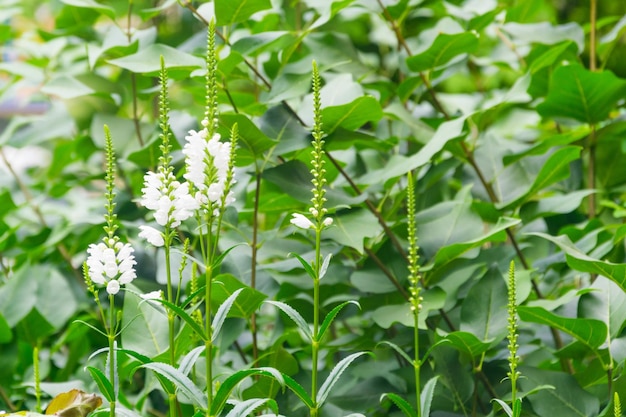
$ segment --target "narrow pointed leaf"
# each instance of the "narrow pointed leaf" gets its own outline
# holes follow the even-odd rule
[[[410,357],[409,357],[407,353],[398,346],[392,342],[388,341],[382,341],[376,346],[381,345],[385,345],[390,347],[400,355],[401,357],[405,359],[408,364],[412,364],[414,360]]]
[[[230,412],[225,417],[245,417],[249,415],[255,411],[262,406],[269,406],[277,415],[278,411],[278,407],[276,403],[273,399],[268,398],[262,399],[254,398],[236,404]]]
[[[307,273],[312,279],[316,279],[316,275],[310,263],[308,262],[298,254],[293,252],[288,254],[290,255],[288,256],[295,256],[299,261]]]
[[[212,343],[216,340],[229,311],[239,294],[244,290],[241,288],[237,290],[231,295],[227,298],[225,302],[221,304],[213,319],[212,328],[213,326]]]
[[[202,409],[206,409],[207,405],[207,399],[203,392],[185,375],[182,372],[168,364],[157,362],[153,362],[151,363],[143,364],[142,367],[149,369],[163,376],[173,383],[176,387],[182,393],[197,406]]]
[[[322,406],[326,400],[332,389],[339,379],[343,373],[355,359],[367,353],[365,352],[358,352],[348,356],[340,361],[332,370],[327,378],[322,385],[317,395],[316,403],[318,407]]]
[[[420,398],[421,400],[421,417],[429,417],[430,413],[431,406],[434,395],[435,388],[439,377],[435,376],[428,381],[422,390]]]
[[[320,326],[317,338],[318,341],[321,341],[326,331],[332,323],[334,319],[337,315],[346,305],[351,304],[355,304],[360,310],[360,304],[356,301],[351,300],[342,303],[337,306],[330,311],[326,316],[321,326]]]
[[[303,404],[309,408],[313,408],[315,405],[312,399],[300,384],[292,378],[287,375],[283,374],[284,381],[286,386],[301,400]]]
[[[322,265],[320,269],[320,274],[319,278],[320,280],[324,277],[326,273],[332,257],[332,253],[329,253],[324,259]]]
[[[311,341],[313,341],[313,335],[311,330],[309,326],[301,315],[293,308],[287,304],[277,301],[273,301],[269,300],[265,302],[277,307],[285,313],[297,326],[307,337]]]
[[[215,394],[211,408],[211,415],[219,415],[223,409],[232,392],[242,380],[250,376],[259,375],[273,378],[277,380],[282,386],[287,385],[285,376],[279,372],[272,368],[253,368],[251,369],[241,370],[234,373],[224,380],[220,385],[218,390]]]
[[[505,402],[499,399],[494,399],[491,401],[493,401],[499,404],[500,406],[507,415],[509,417],[514,417],[513,412],[509,405]]]
[[[114,388],[109,379],[105,376],[103,372],[96,368],[91,366],[87,366],[86,368],[89,372],[96,383],[100,391],[104,396],[110,402],[115,400],[115,393]]]
[[[158,299],[153,300],[161,303],[176,313],[176,315],[185,321],[203,341],[207,340],[204,330],[186,311],[176,305],[165,300]]]
[[[381,396],[380,401],[381,403],[384,399],[388,399],[391,401],[403,412],[406,417],[417,417],[417,414],[414,408],[405,399],[394,393],[386,393]]]
[[[188,375],[191,371],[196,362],[199,357],[205,350],[205,346],[198,346],[184,356],[180,362],[179,371],[185,375]]]

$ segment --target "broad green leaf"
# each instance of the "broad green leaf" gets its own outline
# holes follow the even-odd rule
[[[479,339],[474,334],[462,331],[457,331],[449,333],[444,337],[451,342],[449,345],[459,351],[467,354],[472,358],[476,358],[489,349],[491,342],[490,340],[484,342]]]
[[[161,375],[171,381],[182,394],[190,400],[198,407],[205,410],[207,406],[207,399],[203,392],[195,385],[193,381],[177,369],[168,364],[159,362],[146,363],[140,366],[151,370]]]
[[[518,306],[518,313],[521,320],[529,322],[544,324],[567,333],[594,350],[596,350],[606,341],[607,335],[607,327],[604,322],[595,319],[573,318],[569,318],[558,316],[540,307]]]
[[[215,8],[216,24],[219,26],[225,26],[244,21],[256,12],[268,9],[272,7],[270,0],[215,0]]]
[[[309,326],[301,315],[292,307],[282,302],[270,300],[264,302],[273,305],[277,307],[285,313],[297,326],[307,337],[311,341],[313,341],[313,334]]]
[[[577,146],[568,146],[559,149],[550,155],[535,178],[529,189],[512,201],[506,201],[499,204],[498,207],[507,210],[518,206],[548,186],[565,179],[570,175],[570,163],[580,158],[581,148]]]
[[[217,283],[213,285],[211,299],[212,306],[216,309],[237,291],[240,289],[246,289],[236,299],[227,315],[229,317],[249,318],[258,308],[267,296],[259,291],[244,284],[231,274],[221,274],[213,278]]]
[[[565,53],[571,53],[573,49],[575,51],[577,47],[575,43],[571,41],[564,41],[559,44],[547,47],[546,51],[534,60],[533,61],[529,68],[531,74],[535,74],[540,70],[544,68],[549,67],[556,63]]]
[[[435,376],[429,379],[424,387],[421,391],[421,397],[420,395],[421,405],[421,417],[428,417],[430,416],[432,400],[433,400],[435,390],[439,376]]]
[[[403,398],[396,394],[392,393],[386,393],[381,396],[380,400],[381,402],[385,399],[389,399],[391,401],[403,412],[406,417],[417,417],[417,414],[414,408]],[[426,417],[423,413],[422,415]]]
[[[506,310],[508,293],[506,284],[502,277],[501,271],[492,267],[481,279],[472,286],[464,300],[461,309],[461,323],[460,330],[474,335],[484,342],[490,341],[492,345],[499,342],[507,335],[508,314],[503,314]]]
[[[153,357],[167,350],[169,346],[168,324],[166,315],[151,306],[138,295],[140,293],[137,288],[129,284],[127,286],[131,291],[125,292],[122,320],[126,325],[125,331],[121,335],[121,343],[124,348],[135,351],[146,356]]]
[[[502,29],[512,36],[514,44],[525,43],[538,43],[552,45],[565,41],[572,41],[576,43],[579,54],[585,49],[585,36],[582,27],[576,23],[571,22],[562,25],[552,26],[549,22],[529,23],[524,24],[511,22],[503,25]]]
[[[213,327],[212,342],[214,342],[217,338],[228,313],[233,305],[238,296],[245,288],[240,288],[230,295],[220,306],[215,315],[213,319],[212,326]]]
[[[41,89],[43,93],[56,96],[62,99],[71,99],[82,96],[92,94],[96,91],[82,83],[74,77],[67,75],[61,75],[54,78],[45,84]]]
[[[364,253],[364,240],[367,238],[372,238],[381,233],[382,229],[376,218],[369,210],[361,209],[352,209],[339,212],[332,216],[333,220],[332,226],[325,230],[323,236],[328,239],[331,239],[338,243],[355,249],[360,253]]]
[[[332,323],[334,319],[339,313],[343,308],[349,304],[355,304],[360,310],[360,304],[356,301],[347,301],[340,304],[331,310],[326,316],[323,321],[321,325],[317,336],[317,340],[320,341],[323,339],[325,333],[328,328]]]
[[[506,240],[506,229],[510,228],[519,224],[521,221],[517,219],[503,217],[498,219],[498,223],[485,234],[475,239],[465,242],[453,244],[442,248],[436,254],[434,262],[435,268],[442,266],[472,249],[481,246],[487,242],[500,242]]]
[[[322,110],[323,129],[325,133],[330,134],[340,127],[347,130],[354,130],[359,128],[369,122],[378,122],[383,116],[383,112],[378,100],[371,96],[364,96],[358,98],[351,102],[343,105],[326,107]]]
[[[626,93],[626,80],[619,79],[611,71],[592,72],[577,64],[559,66],[554,72],[551,78],[549,92],[544,102],[537,106],[537,111],[544,117],[569,118],[585,123],[592,124],[605,120],[618,101],[623,98]]]
[[[6,320],[2,314],[0,314],[0,344],[7,343],[11,341],[13,337],[13,335],[11,329]]]
[[[96,383],[100,391],[105,397],[109,401],[113,401],[116,399],[115,392],[114,388],[110,380],[105,376],[103,372],[96,368],[88,365],[85,369],[89,372]]]
[[[540,217],[558,214],[565,214],[575,211],[582,203],[583,199],[596,192],[595,190],[578,190],[570,193],[544,197],[535,201],[530,201],[520,207],[520,216],[526,223],[534,219]]]
[[[272,368],[252,368],[250,369],[240,370],[230,375],[220,384],[218,389],[214,396],[210,411],[211,415],[219,415],[223,409],[233,390],[238,386],[241,381],[250,376],[258,375],[273,378],[283,386],[285,385],[289,386],[286,380],[286,376],[284,376],[279,372]]]
[[[528,391],[537,386],[551,385],[555,389],[542,389],[526,397],[533,410],[540,417],[570,416],[573,417],[592,417],[597,415],[599,410],[599,402],[597,398],[581,388],[573,376],[560,372],[549,371],[531,367],[522,367],[520,370],[524,377],[519,380],[519,384],[524,391]]]
[[[626,293],[614,282],[603,276],[598,276],[589,288],[594,290],[581,295],[578,308],[580,317],[601,320],[606,324],[609,336],[612,340],[620,334],[623,327],[626,322]]]
[[[320,388],[318,392],[316,400],[316,404],[318,407],[322,407],[330,393],[331,393],[334,386],[336,384],[343,373],[350,365],[354,360],[368,352],[358,352],[350,355],[344,358],[336,364]]]
[[[568,236],[564,235],[555,237],[542,233],[531,233],[529,234],[541,237],[554,243],[561,248],[566,255],[567,264],[572,268],[578,271],[601,275],[610,279],[614,282],[624,291],[626,291],[626,264],[619,264],[598,260],[587,255],[578,249],[571,241]]]
[[[103,5],[99,3],[94,0],[61,0],[62,2],[68,5],[82,8],[86,8],[90,9],[95,10],[113,19],[115,18],[115,11],[112,7]]]
[[[109,60],[109,63],[128,70],[135,73],[144,73],[150,75],[156,75],[160,70],[160,57],[163,56],[166,69],[171,70],[179,70],[189,72],[195,69],[202,68],[205,66],[204,60],[200,58],[164,44],[153,44],[134,54],[115,59]]]
[[[420,167],[431,162],[434,156],[443,149],[448,142],[463,135],[466,116],[444,122],[438,127],[435,133],[421,149],[415,154],[409,157],[397,156],[392,156],[387,166],[382,169],[373,171],[368,173],[359,179],[359,183],[372,184],[376,184],[404,175],[410,171]]]
[[[39,276],[44,276],[45,272],[41,268],[25,266],[16,271],[10,280],[0,288],[0,310],[6,321],[9,326],[13,327],[29,313],[36,304],[37,298],[32,296],[37,292],[37,284]]]
[[[457,34],[447,34],[443,33],[439,35],[428,49],[421,53],[407,58],[407,65],[412,71],[419,72],[440,68],[455,58],[459,56],[472,53],[478,47],[478,35],[473,32],[466,32]]]
[[[230,140],[230,132],[235,122],[238,126],[238,146],[235,161],[236,166],[247,166],[263,156],[263,153],[274,147],[278,142],[266,136],[247,116],[240,114],[232,114],[226,113],[220,115],[220,123],[221,127],[219,130],[222,136],[223,140]]]

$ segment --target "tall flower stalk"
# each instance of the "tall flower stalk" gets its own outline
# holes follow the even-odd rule
[[[109,129],[104,125],[107,168],[106,173],[106,209],[104,230],[106,235],[100,243],[90,245],[88,249],[89,256],[83,267],[84,275],[88,290],[92,293],[102,316],[109,347],[107,364],[110,382],[113,386],[113,398],[109,398],[110,404],[110,416],[115,417],[117,390],[115,340],[118,333],[120,322],[117,318],[115,306],[115,295],[119,292],[122,285],[127,284],[136,278],[134,267],[136,263],[133,254],[134,250],[128,243],[124,244],[116,234],[118,228],[117,217],[114,211],[115,204],[114,200],[115,196],[114,189],[115,159],[112,141]],[[107,320],[104,310],[99,298],[99,286],[105,286],[109,299],[109,316]]]
[[[173,288],[171,268],[171,253],[172,245],[176,236],[176,228],[185,220],[193,216],[199,205],[190,192],[188,182],[181,183],[177,180],[173,172],[171,152],[169,119],[169,107],[167,91],[167,85],[168,77],[163,58],[161,57],[159,109],[159,125],[161,132],[160,136],[161,142],[160,146],[161,154],[156,172],[147,172],[144,177],[144,185],[141,202],[143,206],[153,211],[154,218],[158,225],[162,226],[162,231],[149,226],[140,226],[141,231],[139,235],[155,246],[164,248],[166,280],[167,278],[166,298],[169,303],[173,304],[177,302]],[[169,307],[167,311],[169,343],[169,357],[170,365],[175,366],[177,361],[177,353],[175,349],[175,325],[176,313]],[[170,392],[169,396],[170,416],[176,416],[177,412],[176,392]]]
[[[290,222],[296,226],[305,229],[313,229],[315,233],[315,257],[313,263],[313,328],[312,345],[311,396],[315,405],[310,410],[311,417],[318,417],[320,405],[316,401],[318,386],[318,361],[320,346],[320,281],[324,273],[323,268],[324,263],[321,252],[321,238],[323,229],[332,224],[332,218],[326,216],[327,210],[324,206],[326,201],[325,194],[326,175],[324,156],[324,146],[321,111],[321,83],[317,64],[313,60],[313,78],[312,83],[314,108],[313,145],[311,162],[312,166],[311,173],[313,177],[311,181],[313,186],[312,191],[313,196],[311,200],[312,205],[309,210],[313,220],[312,222],[308,217],[298,213],[293,214]]]
[[[234,162],[238,128],[236,124],[232,128],[230,142],[222,142],[220,135],[217,131],[218,123],[217,78],[217,58],[215,38],[215,25],[212,21],[209,26],[207,47],[206,106],[202,127],[199,131],[190,131],[185,138],[187,142],[182,150],[185,155],[186,171],[184,176],[191,185],[191,192],[199,207],[196,217],[199,223],[200,244],[205,270],[205,315],[204,319],[206,370],[207,416],[209,416],[213,400],[213,361],[214,351],[211,300],[214,274],[219,265],[216,265],[220,232],[226,207],[234,201],[232,186],[235,182],[234,175]]]
[[[517,354],[518,344],[518,334],[516,292],[515,263],[511,261],[508,274],[508,335],[507,333],[509,356],[508,360],[509,364],[509,370],[507,376],[511,383],[511,405],[513,417],[517,417],[521,412],[521,399],[517,398],[517,381],[521,373],[517,370],[520,358]]]
[[[408,277],[410,288],[410,306],[414,324],[414,353],[413,362],[416,396],[416,406],[417,416],[421,417],[421,385],[420,380],[421,360],[419,356],[419,315],[421,308],[422,297],[420,295],[421,290],[419,268],[418,260],[419,260],[416,232],[416,225],[415,216],[416,212],[415,203],[415,187],[412,172],[409,172],[408,177],[407,196],[408,228],[409,256],[408,257],[409,264],[408,269],[409,273]]]

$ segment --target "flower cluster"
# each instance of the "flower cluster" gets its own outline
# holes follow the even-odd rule
[[[106,291],[113,296],[119,292],[121,285],[128,284],[137,277],[134,268],[136,262],[133,254],[134,250],[130,244],[125,244],[112,238],[105,238],[103,242],[96,244],[92,244],[88,247],[87,251],[89,255],[86,262],[88,269],[89,277],[93,283],[106,287]]]
[[[192,216],[194,212],[199,206],[195,199],[189,193],[189,187],[188,183],[181,183],[175,179],[174,175],[166,170],[160,169],[158,173],[148,172],[144,177],[144,188],[142,188],[142,194],[141,204],[145,207],[154,211],[154,217],[156,222],[162,226],[177,227],[185,220]]]
[[[191,130],[185,138],[187,142],[183,149],[187,170],[184,176],[195,188],[194,198],[201,207],[207,209],[215,215],[219,215],[219,209],[234,202],[233,192],[229,190],[235,181],[229,173],[232,168],[231,159],[232,146],[230,142],[221,142],[219,134],[215,133],[209,139],[208,120],[202,120],[203,129],[199,131]]]

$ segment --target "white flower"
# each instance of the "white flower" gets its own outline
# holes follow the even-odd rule
[[[323,220],[323,224],[326,228],[327,227],[333,224],[333,219],[329,217],[327,217]]]
[[[204,206],[208,205],[217,208],[221,207],[223,197],[225,206],[235,201],[232,191],[224,196],[225,189],[233,184],[227,184],[229,171],[231,163],[230,159],[231,153],[231,142],[220,142],[220,134],[215,134],[208,140],[208,130],[204,128],[198,132],[191,130],[185,138],[187,142],[182,150],[186,157],[186,172],[183,176],[198,190],[195,195],[195,200]],[[214,214],[218,214],[219,210],[215,209]],[[203,126],[208,124],[203,121]]]
[[[112,295],[116,295],[119,291],[120,289],[120,285],[119,281],[115,280],[112,280],[108,282],[106,289],[107,292]]]
[[[177,181],[172,173],[158,172],[159,173],[149,172],[144,177],[144,188],[142,188],[142,198],[140,202],[143,206],[151,210],[155,211],[154,216],[157,223],[162,226],[178,227],[180,223],[193,215],[193,212],[199,208],[199,204],[189,193],[189,184]]]
[[[164,246],[164,239],[162,233],[158,230],[152,227],[143,225],[138,227],[141,231],[138,236],[147,240],[151,244],[156,247],[160,247]]]
[[[140,297],[145,300],[156,300],[163,299],[163,291],[161,290],[156,290],[148,293],[142,294],[141,293]]]
[[[301,214],[297,213],[292,213],[293,218],[289,222],[296,226],[303,229],[315,228],[315,226],[308,218]]]
[[[116,242],[112,248],[101,242],[98,244],[91,244],[87,250],[88,254],[87,264],[89,276],[93,283],[102,286],[106,286],[107,292],[113,295],[117,294],[121,285],[127,284],[136,278],[136,273],[134,269],[136,262],[133,254],[134,250],[130,244],[124,244],[121,242]]]

